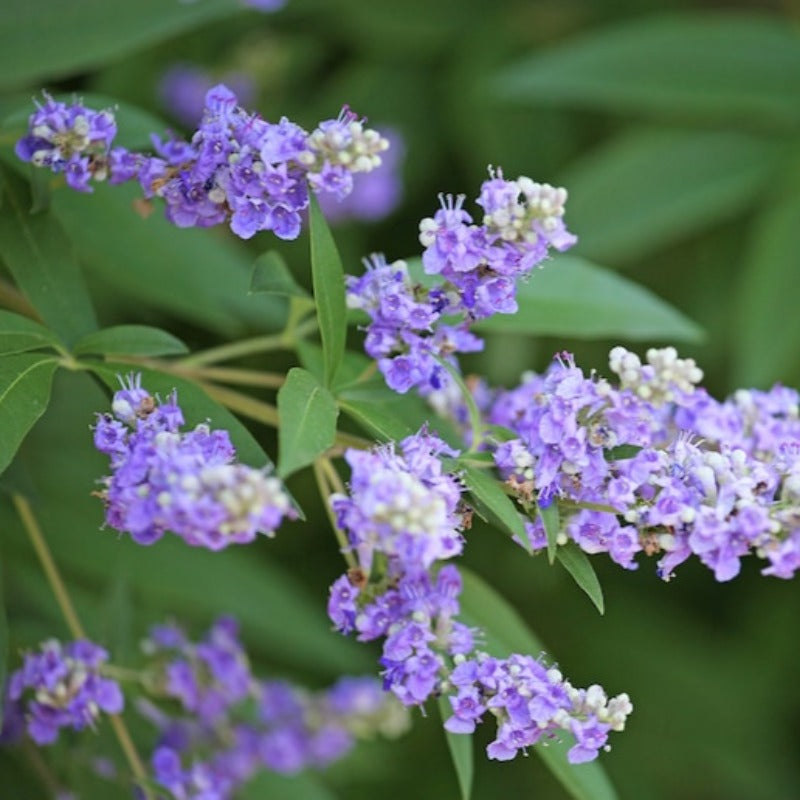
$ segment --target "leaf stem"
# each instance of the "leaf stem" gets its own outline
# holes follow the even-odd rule
[[[436,357],[437,362],[446,369],[460,390],[463,398],[468,410],[472,435],[472,441],[467,453],[472,453],[476,452],[483,439],[485,428],[480,412],[473,396],[456,367],[444,358]]]
[[[41,529],[26,498],[16,492],[13,496],[13,503],[40,562],[70,632],[75,639],[88,639],[47,544]],[[114,732],[137,782],[148,800],[152,800],[153,796],[147,787],[147,774],[122,717],[118,714],[108,715]]]
[[[329,500],[334,491],[338,493],[344,493],[345,489],[338,474],[329,460],[322,457],[314,461],[313,466],[314,475],[320,492],[327,515],[343,556],[349,568],[355,569],[358,565],[344,531],[338,526],[337,521]]]
[[[36,310],[22,293],[11,284],[1,279],[0,280],[0,305],[12,311],[20,314],[41,323],[42,319]]]

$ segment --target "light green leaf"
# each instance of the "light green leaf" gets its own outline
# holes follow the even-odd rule
[[[487,516],[491,522],[521,544],[531,553],[530,544],[521,515],[511,499],[505,494],[498,479],[484,470],[470,465],[460,459],[455,461],[455,465],[472,497],[476,503],[478,512],[483,516]]]
[[[0,358],[0,474],[7,468],[28,432],[45,411],[49,402],[53,375],[58,364],[57,358],[41,354],[26,354],[24,355],[12,355]]]
[[[743,272],[737,288],[733,332],[735,351],[733,385],[767,387],[777,380],[793,385],[799,381],[797,345],[800,340],[800,265],[797,260],[800,247],[800,189],[793,192],[766,209],[758,219],[747,253]]]
[[[731,218],[756,204],[759,192],[767,186],[780,164],[781,146],[777,143],[734,131],[649,129],[633,129],[617,137],[572,165],[561,179],[570,192],[566,215],[568,226],[579,234],[578,252],[611,262],[636,259],[718,222]]]
[[[601,586],[594,569],[587,555],[575,543],[571,541],[557,548],[556,555],[558,560],[570,574],[581,589],[586,593],[601,615],[604,614],[604,600]]]
[[[542,507],[538,506],[538,513],[540,514],[547,538],[547,553],[550,564],[554,563],[558,544],[557,540],[561,529],[561,525],[558,507],[556,501],[551,501],[549,505]]]
[[[277,251],[271,250],[258,257],[254,263],[250,286],[250,293],[258,293],[273,294],[310,299],[308,292],[298,284],[281,255]]]
[[[138,0],[137,4],[115,4],[112,14],[105,0],[70,0],[62,3],[49,0],[27,0],[23,3],[11,2],[0,4],[0,88],[40,84],[48,77],[61,78],[99,66],[110,60],[118,60],[132,52],[167,40],[176,35],[240,11],[242,6],[235,0],[204,0],[195,3],[167,2],[160,0]]]
[[[413,428],[396,416],[389,410],[373,402],[341,397],[337,401],[340,409],[367,431],[382,441],[399,441],[413,433]]]
[[[32,199],[26,182],[6,169],[2,169],[3,207],[0,213],[0,255],[10,270],[17,284],[46,324],[69,344],[97,327],[91,302],[80,270],[73,256],[72,246],[52,212],[29,213]]]
[[[312,278],[325,362],[325,387],[332,386],[337,371],[343,359],[347,326],[344,275],[342,264],[334,239],[321,211],[315,196],[312,194],[309,214],[310,228]]]
[[[545,52],[533,55],[505,68],[490,80],[490,90],[497,99],[529,103],[587,107],[618,113],[653,113],[675,118],[720,122],[737,122],[752,126],[798,126],[800,122],[800,41],[795,30],[777,15],[732,13],[728,10],[716,14],[696,13],[668,16],[648,16],[578,36]]]
[[[170,333],[151,326],[139,325],[118,325],[90,334],[79,341],[74,348],[74,354],[79,355],[91,354],[116,355],[125,354],[143,356],[177,355],[187,353],[188,349],[185,344]]]
[[[493,655],[505,657],[513,653],[521,653],[536,656],[544,650],[543,645],[529,629],[516,610],[478,576],[462,567],[463,590],[460,600],[464,619],[468,624],[479,627],[485,634],[486,649]],[[563,743],[552,742],[546,747],[536,746],[532,748],[574,800],[616,800],[617,795],[603,768],[597,761],[578,765],[570,765],[565,756],[570,746],[569,735],[565,733]]]
[[[475,330],[586,338],[612,337],[633,340],[701,341],[704,334],[700,328],[676,309],[646,289],[620,275],[576,256],[557,255],[545,263],[544,269],[535,271],[529,280],[518,285],[517,294],[519,312],[512,315],[498,314],[477,324]]]
[[[328,390],[319,384],[312,374],[301,368],[292,368],[288,373],[285,382],[278,393],[277,401],[280,420],[278,474],[284,478],[311,463],[334,444],[338,411],[335,400]]]
[[[455,771],[460,791],[461,800],[469,800],[471,796],[474,773],[473,746],[473,740],[472,735],[451,733],[443,728],[444,733]],[[438,698],[438,706],[442,724],[452,715],[452,707],[447,696],[443,695]]]
[[[58,344],[57,337],[48,329],[24,316],[0,309],[0,354],[18,353],[45,347],[52,347]]]

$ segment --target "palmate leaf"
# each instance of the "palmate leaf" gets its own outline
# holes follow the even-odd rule
[[[470,625],[479,627],[485,634],[485,649],[493,655],[505,657],[515,652],[536,656],[544,650],[542,644],[530,630],[514,608],[478,576],[462,567],[463,591],[460,599],[463,619]],[[550,742],[547,747],[536,746],[532,748],[574,800],[616,800],[617,795],[602,766],[596,761],[579,765],[570,765],[565,757],[569,746],[569,735],[565,733],[562,742]]]

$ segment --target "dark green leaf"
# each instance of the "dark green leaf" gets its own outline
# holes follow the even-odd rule
[[[398,441],[412,434],[414,430],[390,411],[373,402],[344,398],[339,398],[338,403],[340,409],[375,437],[383,441]]]
[[[9,638],[7,617],[5,607],[5,596],[3,578],[3,564],[0,560],[0,696],[5,697],[5,685],[7,673]],[[3,721],[4,703],[0,701],[0,730],[3,726]]]
[[[89,354],[155,356],[184,354],[188,352],[186,345],[170,333],[150,326],[140,325],[118,325],[90,334],[79,341],[74,348],[74,354],[79,355]]]
[[[752,207],[780,164],[781,146],[737,131],[702,131],[659,129],[635,129],[619,136],[573,165],[562,178],[570,193],[566,215],[568,226],[579,234],[578,251],[595,259],[613,262],[636,259]]]
[[[345,352],[343,360],[337,374],[336,389],[345,390],[351,385],[355,387],[357,379],[361,378],[369,368],[375,369],[375,362],[362,353],[349,350]],[[316,343],[301,339],[296,346],[296,351],[303,367],[313,374],[321,382],[324,378],[324,358],[322,348]]]
[[[199,326],[233,338],[246,333],[251,326],[262,330],[280,328],[286,315],[284,300],[264,295],[248,295],[251,260],[246,250],[236,242],[203,229],[178,229],[163,218],[163,207],[156,201],[153,213],[144,220],[134,209],[133,202],[141,193],[136,186],[101,186],[91,195],[77,197],[69,191],[54,192],[52,209],[75,244],[79,257],[98,277],[115,288],[125,299],[124,313],[130,314],[130,306],[139,303],[168,312]]]
[[[46,409],[49,402],[53,375],[58,363],[57,359],[51,356],[39,354],[5,356],[0,359],[0,474],[7,468],[26,435]]]
[[[613,272],[575,256],[557,255],[517,288],[519,311],[513,315],[498,314],[475,325],[478,330],[585,338],[616,337],[632,340],[663,339],[673,341],[700,341],[703,337],[703,331],[680,312],[648,290]]]
[[[800,95],[800,41],[795,31],[777,16],[725,13],[714,14],[686,14],[667,17],[645,17],[577,37],[553,49],[534,55],[506,68],[491,80],[491,90],[497,98],[525,102],[583,106],[615,112],[657,113],[680,118],[744,123],[749,126],[800,125],[800,110],[795,99]]]
[[[297,283],[282,256],[277,251],[271,250],[258,257],[254,263],[250,286],[250,293],[257,293],[274,294],[295,297],[310,298],[308,292]]]
[[[604,451],[604,458],[608,461],[626,460],[634,457],[642,450],[642,446],[627,444],[623,444],[608,449]]]
[[[278,409],[280,418],[278,472],[283,478],[310,464],[321,454],[334,444],[338,411],[335,400],[328,390],[321,386],[312,374],[301,368],[294,368],[289,371],[285,382],[278,393]]]
[[[281,800],[336,800],[336,796],[329,788],[324,785],[316,775],[307,773],[290,776],[285,776],[274,772],[263,770],[236,793],[239,800],[264,800],[269,797]]]
[[[570,541],[556,550],[556,557],[570,574],[578,585],[588,596],[601,614],[604,614],[604,600],[601,586],[594,569],[588,557],[574,542]]]
[[[461,800],[469,800],[471,796],[474,772],[473,753],[473,740],[472,735],[462,734],[455,734],[443,729],[455,771],[460,791]],[[437,700],[442,724],[452,715],[452,707],[447,696],[442,696]]]
[[[800,295],[797,255],[800,249],[800,190],[765,209],[757,221],[738,288],[734,317],[733,340],[735,348],[734,385],[766,387],[779,380],[794,385],[800,378],[798,373],[797,346],[800,339]]]
[[[325,372],[324,384],[328,387],[332,386],[336,374],[344,355],[346,332],[346,310],[344,276],[341,260],[332,235],[316,200],[312,194],[309,214],[311,247],[311,262],[314,293],[324,354]]]
[[[48,329],[26,317],[8,311],[0,310],[0,354],[7,354],[23,352],[44,347],[52,347],[58,343],[57,338]]]
[[[23,3],[9,2],[0,5],[0,88],[29,85],[50,77],[60,78],[101,65],[110,60],[117,60],[132,52],[164,41],[180,33],[237,12],[242,6],[235,0],[203,0],[195,3],[165,2],[161,0],[141,0],[134,4],[114,6],[112,14],[104,0],[73,0],[63,3],[46,0],[29,0]]]
[[[546,506],[538,506],[538,513],[540,514],[547,538],[547,552],[549,561],[552,565],[555,559],[561,525],[557,503],[552,501]]]
[[[491,522],[496,525],[530,551],[530,544],[521,515],[512,501],[505,493],[498,479],[484,470],[466,463],[462,460],[458,460],[456,464],[466,486],[472,496],[479,506],[481,511],[487,512]]]
[[[468,624],[479,627],[485,634],[486,649],[493,655],[505,657],[513,653],[522,653],[536,656],[544,650],[542,643],[529,629],[516,610],[478,576],[462,567],[463,590],[460,600],[464,619]],[[566,734],[562,743],[552,742],[546,747],[536,746],[532,748],[574,800],[616,800],[617,795],[602,766],[597,761],[580,765],[571,765],[567,762],[566,753],[570,745]]]
[[[51,212],[29,213],[31,202],[30,193],[25,181],[3,168],[4,205],[0,218],[0,254],[12,273],[16,282],[46,324],[69,344],[97,327],[91,302],[81,272],[73,258],[72,247],[58,222]]]

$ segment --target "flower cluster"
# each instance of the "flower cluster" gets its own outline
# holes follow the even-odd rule
[[[382,659],[384,685],[407,706],[421,705],[438,694],[449,693],[453,712],[445,726],[453,733],[471,733],[488,710],[498,719],[497,737],[487,749],[490,758],[505,760],[537,742],[569,731],[577,741],[568,753],[571,763],[578,763],[595,758],[611,730],[622,730],[632,707],[626,694],[609,701],[599,686],[577,691],[555,670],[528,656],[514,654],[506,658],[493,658],[476,646],[480,633],[457,620],[462,581],[456,566],[439,563],[461,553],[468,512],[461,502],[458,480],[445,469],[440,457],[458,454],[436,437],[424,431],[401,442],[398,452],[390,446],[369,453],[348,451],[346,457],[352,469],[350,497],[334,496],[331,501],[339,524],[345,531],[360,565],[333,582],[327,611],[338,630],[346,634],[355,631],[360,641],[383,639]]]
[[[595,375],[586,376],[567,353],[558,357],[543,375],[528,374],[517,388],[492,394],[479,385],[475,398],[488,423],[506,429],[505,440],[491,445],[496,466],[516,496],[524,513],[530,544],[536,549],[546,547],[546,535],[535,508],[562,502],[560,544],[572,540],[587,553],[607,552],[614,561],[628,569],[636,569],[635,555],[660,553],[659,574],[668,580],[678,565],[694,555],[714,573],[716,580],[727,581],[739,574],[742,557],[752,552],[768,562],[763,574],[790,578],[800,566],[800,425],[797,393],[779,386],[769,392],[741,391],[721,404],[695,385],[703,378],[693,359],[679,359],[674,348],[648,351],[645,364],[634,354],[618,346],[610,352],[610,367],[620,378],[618,387]],[[458,400],[449,409],[459,421],[464,418]]]
[[[441,390],[449,384],[443,360],[453,361],[453,353],[482,350],[482,341],[467,330],[471,323],[498,313],[508,314],[517,312],[516,283],[544,261],[550,247],[565,251],[577,240],[565,229],[563,217],[567,191],[523,177],[507,181],[499,170],[483,183],[477,203],[484,209],[483,223],[477,226],[463,206],[464,197],[442,196],[440,211],[420,223],[420,241],[425,248],[421,261],[426,274],[437,276],[429,289],[412,280],[405,262],[388,263],[379,255],[366,262],[367,272],[360,278],[348,277],[348,305],[365,311],[370,317],[364,349],[376,360],[390,388],[403,393],[416,386],[424,393]],[[443,317],[457,324],[442,324]]]
[[[286,240],[299,236],[303,213],[309,205],[309,186],[318,193],[329,193],[339,199],[346,197],[353,188],[353,174],[374,170],[381,162],[380,153],[388,148],[389,142],[345,107],[338,118],[324,121],[311,134],[285,117],[273,124],[240,108],[235,94],[221,84],[207,91],[201,124],[190,140],[153,138],[156,156],[145,155],[120,148],[109,149],[117,129],[110,111],[90,112],[79,104],[68,106],[51,100],[29,119],[29,134],[17,144],[17,155],[36,165],[67,173],[68,185],[88,191],[90,179],[118,183],[137,179],[146,198],[160,197],[165,201],[167,218],[179,227],[208,227],[227,222],[234,233],[246,239],[265,229]]]
[[[290,775],[308,767],[324,767],[348,754],[357,739],[376,735],[396,736],[405,731],[409,719],[401,707],[382,691],[378,682],[369,678],[344,677],[328,690],[310,693],[282,681],[261,681],[253,675],[234,620],[221,617],[200,642],[192,643],[181,629],[171,624],[153,627],[144,649],[153,660],[151,681],[155,694],[178,702],[180,714],[166,713],[150,702],[140,702],[140,711],[161,730],[151,761],[156,782],[178,798],[213,798],[225,800],[261,769]]]
[[[80,640],[65,644],[51,640],[41,644],[39,652],[27,653],[22,667],[11,675],[7,689],[9,703],[17,713],[21,710],[30,736],[39,745],[49,744],[55,741],[61,728],[67,727],[78,730],[94,726],[102,713],[115,714],[122,712],[124,701],[122,693],[116,682],[102,675],[102,666],[108,659],[108,652],[89,641]]]
[[[142,388],[139,375],[130,375],[114,396],[112,407],[114,415],[100,414],[94,430],[95,447],[110,458],[112,475],[104,479],[105,488],[99,493],[106,505],[106,522],[116,529],[129,533],[138,544],[152,544],[170,530],[189,544],[218,551],[232,543],[249,543],[261,532],[270,537],[285,518],[294,518],[296,513],[280,481],[263,470],[235,463],[235,450],[226,431],[212,430],[205,424],[197,425],[193,430],[180,432],[184,420],[175,392],[165,401],[159,401]]]

